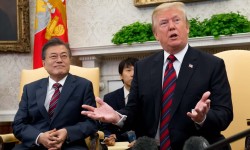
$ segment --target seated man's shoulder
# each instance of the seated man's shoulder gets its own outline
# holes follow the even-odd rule
[[[26,84],[26,85],[23,86],[34,88],[43,84],[46,84],[48,82],[48,78],[41,78],[43,79],[39,79]]]
[[[106,101],[106,100],[115,98],[119,95],[122,94],[123,90],[123,88],[120,88],[116,90],[111,92],[104,95],[104,101]]]
[[[76,79],[78,83],[87,82],[92,82],[88,79],[77,75],[69,75],[73,78]]]

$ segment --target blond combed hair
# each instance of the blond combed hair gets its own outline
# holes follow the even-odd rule
[[[186,20],[188,23],[187,18],[187,17],[184,3],[180,2],[174,2],[170,3],[165,3],[161,4],[155,8],[152,14],[152,28],[154,33],[155,19],[156,15],[157,17],[158,12],[165,10],[167,10],[173,8],[177,9],[183,12],[184,16],[185,19],[186,17]]]

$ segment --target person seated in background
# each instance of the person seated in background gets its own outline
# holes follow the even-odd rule
[[[71,52],[68,44],[65,43],[57,38],[53,38],[44,45],[42,51],[42,57],[43,65],[49,75],[49,77],[35,81],[24,86],[22,96],[17,113],[16,113],[13,124],[13,131],[16,138],[20,140],[22,144],[17,144],[14,148],[14,150],[58,150],[56,149],[70,150],[74,149],[81,150],[87,150],[86,144],[84,141],[85,138],[97,132],[97,122],[85,116],[81,116],[81,105],[84,104],[90,105],[96,107],[95,97],[94,96],[92,83],[88,80],[71,74],[69,73],[70,67]]]
[[[123,108],[124,108],[127,103],[131,85],[134,73],[134,67],[135,63],[139,60],[136,58],[130,57],[123,60],[119,63],[118,70],[120,77],[121,81],[123,82],[124,86],[116,90],[105,95],[104,96],[104,101],[108,104],[115,110],[119,110]],[[128,139],[128,132],[125,128],[121,128],[115,125],[106,123],[103,123],[101,127],[103,129],[101,129],[104,133],[106,138],[104,140],[107,145],[113,145],[115,141],[131,141],[131,139]]]

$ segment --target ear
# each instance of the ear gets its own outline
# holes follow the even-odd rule
[[[120,75],[120,80],[123,80],[123,78],[121,74]]]
[[[159,38],[157,33],[155,32],[153,32],[154,36],[157,41],[159,41]]]
[[[188,35],[190,31],[190,27],[189,23],[186,24],[187,31]]]
[[[45,66],[45,62],[46,61],[42,60],[43,68]]]

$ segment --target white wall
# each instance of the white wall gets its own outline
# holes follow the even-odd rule
[[[69,25],[70,41],[71,47],[85,47],[89,46],[110,45],[111,43],[112,35],[119,30],[122,26],[130,24],[136,21],[147,22],[151,22],[151,14],[154,7],[137,8],[133,4],[133,0],[68,0],[68,19]],[[250,0],[211,0],[209,1],[187,3],[188,18],[199,17],[202,19],[209,17],[213,14],[232,11],[235,12],[239,11],[250,18],[250,9],[246,6],[250,6]]]

